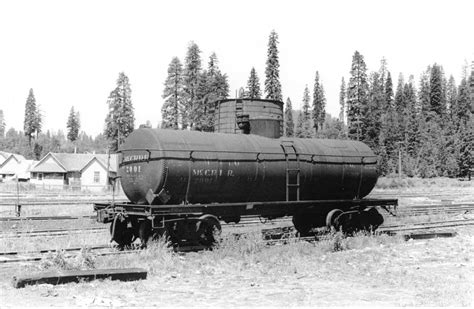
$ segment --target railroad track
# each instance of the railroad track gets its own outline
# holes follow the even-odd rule
[[[34,206],[55,206],[70,205],[74,205],[93,204],[99,202],[109,202],[112,200],[108,198],[102,199],[82,199],[60,200],[48,200],[44,201],[34,200],[20,200],[19,204],[23,207]],[[0,207],[14,207],[18,202],[15,200],[4,200],[0,203]],[[122,203],[128,200],[122,199],[116,199],[116,203]]]
[[[102,225],[98,227],[71,228],[63,229],[48,229],[38,230],[18,231],[14,231],[0,232],[0,239],[7,239],[25,237],[50,237],[65,236],[70,234],[89,233],[100,233],[109,230],[109,225]],[[265,223],[257,218],[248,217],[250,218],[244,218],[241,222],[237,223],[231,223],[223,224],[224,227],[244,227],[254,225],[256,226]],[[269,221],[264,224],[269,224],[274,225],[280,223],[287,223],[291,222],[291,218],[280,218]],[[67,220],[71,218],[65,217],[57,220]],[[73,218],[71,219],[77,219],[83,217]],[[89,218],[89,216],[85,216],[84,218]],[[95,220],[95,216],[91,217]]]
[[[391,225],[379,228],[377,232],[380,234],[397,235],[402,235],[406,240],[411,239],[422,239],[438,237],[453,237],[456,233],[450,232],[439,232],[434,230],[456,227],[474,225],[474,219],[461,219],[459,220],[452,220],[433,222],[416,223],[407,225]],[[289,242],[302,241],[315,241],[323,239],[327,236],[327,232],[320,232],[308,237],[297,237],[293,227],[291,226],[282,227],[262,230],[262,241],[269,245],[280,243],[284,244]],[[46,254],[57,251],[56,249],[53,250],[45,250],[18,252],[0,252],[0,265],[10,265],[16,263],[28,263],[40,261],[44,258]],[[132,254],[140,250],[138,245],[133,248],[134,249],[121,251],[115,247],[110,245],[101,245],[99,246],[93,246],[86,248],[82,247],[61,249],[65,252],[65,257],[73,257],[72,253],[84,250],[91,250],[95,256],[106,256],[111,255]],[[179,253],[207,249],[209,247],[199,246],[187,246],[185,247],[175,247],[174,251]],[[237,238],[244,234],[232,234]],[[424,231],[420,234],[412,233],[415,231]],[[431,230],[431,233],[425,232]]]

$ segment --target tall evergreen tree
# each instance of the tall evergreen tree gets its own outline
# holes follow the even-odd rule
[[[4,114],[3,110],[0,109],[0,138],[3,138],[5,135],[5,121]]]
[[[252,99],[260,99],[261,97],[260,83],[256,71],[254,67],[252,67],[249,78],[247,84],[247,86],[246,97]]]
[[[67,131],[68,129],[67,137],[69,141],[73,142],[77,140],[79,134],[80,126],[80,117],[79,112],[75,112],[74,107],[71,107],[71,108],[67,123]]]
[[[268,49],[265,74],[266,76],[265,83],[265,87],[266,99],[282,101],[282,93],[281,86],[279,78],[279,69],[278,44],[278,34],[273,30],[269,36]]]
[[[444,77],[443,72],[441,67],[435,63],[431,68],[430,77],[430,110],[439,116],[443,115],[445,111],[445,98],[443,95],[443,81]]]
[[[27,136],[29,145],[31,145],[31,139],[36,136],[36,138],[41,131],[41,122],[42,124],[41,114],[38,106],[37,106],[35,97],[32,89],[30,89],[28,97],[26,103],[25,107],[24,130],[25,136]]]
[[[391,73],[387,70],[387,76],[384,83],[384,97],[382,109],[384,111],[381,116],[381,126],[379,136],[379,154],[381,158],[379,165],[380,172],[383,174],[388,174],[394,171],[396,165],[396,161],[393,155],[397,148],[396,141],[397,143],[398,131],[393,129],[398,126],[397,115],[394,104],[393,81],[392,83]]]
[[[285,111],[285,136],[288,137],[294,137],[295,135],[295,131],[294,133],[295,128],[295,124],[293,120],[293,112],[292,103],[289,97],[288,97],[286,102]]]
[[[382,58],[379,70],[379,73],[380,85],[384,92],[385,90],[389,72],[388,69],[387,64],[387,60],[384,58]]]
[[[184,78],[182,65],[178,57],[174,57],[168,67],[168,75],[164,84],[164,89],[162,97],[165,100],[161,109],[162,119],[161,127],[164,128],[178,129],[181,119],[181,115],[184,111],[184,97],[183,86]]]
[[[455,102],[455,106],[452,108],[453,112],[453,121],[456,125],[457,129],[462,126],[467,126],[472,115],[471,109],[474,99],[474,95],[470,96],[468,83],[467,79],[463,79],[460,84],[457,91],[458,95]]]
[[[345,107],[346,91],[346,87],[344,77],[342,77],[340,90],[339,99],[340,110],[339,117],[340,122],[344,124],[345,112]]]
[[[406,118],[404,122],[405,125],[404,130],[404,139],[406,150],[408,155],[413,158],[417,156],[420,146],[420,138],[421,140],[419,129],[420,118],[419,117],[419,110],[417,102],[416,93],[414,82],[414,77],[410,76],[408,83],[405,83],[403,93],[404,91],[405,107],[406,105],[404,114]]]
[[[104,135],[110,142],[112,151],[116,151],[125,138],[134,130],[134,111],[131,99],[131,89],[128,77],[121,71],[117,80],[117,86],[110,94],[108,100],[109,111],[106,117]]]
[[[418,98],[419,104],[421,108],[421,113],[424,121],[427,119],[431,109],[430,104],[430,81],[429,74],[430,76],[431,67],[428,67],[426,71],[421,74],[419,85]]]
[[[299,110],[297,116],[297,120],[296,122],[294,136],[299,138],[303,137],[304,133],[303,127],[304,119],[303,111]]]
[[[199,79],[201,76],[201,59],[200,55],[201,51],[196,43],[190,42],[185,60],[184,69],[184,83],[185,103],[185,107],[183,111],[182,120],[183,121],[182,126],[184,130],[186,127],[194,128],[194,122],[201,117],[203,109],[200,102],[198,102],[198,96],[197,94],[199,86]]]
[[[364,58],[358,51],[355,51],[354,55],[353,55],[349,81],[347,91],[347,99],[348,135],[350,139],[363,140],[365,135],[365,129],[362,122],[365,116],[367,111],[368,93],[367,70]]]
[[[325,108],[326,100],[322,83],[320,81],[319,73],[320,72],[316,71],[315,80],[313,91],[313,125],[316,132],[322,130],[326,114]]]
[[[200,116],[195,118],[194,123],[194,129],[204,131],[214,131],[215,113],[215,102],[218,100],[224,99],[228,97],[229,87],[226,74],[222,74],[219,68],[217,56],[214,52],[210,57],[207,70],[202,72],[199,76],[199,79],[197,95],[197,100],[199,104],[199,113],[195,114]]]
[[[378,72],[372,72],[370,76],[367,111],[366,115],[362,121],[366,130],[365,142],[378,154],[379,152],[379,137],[382,123],[381,122],[383,107],[384,93],[382,85],[382,80]]]
[[[451,75],[448,82],[446,91],[447,101],[447,113],[449,116],[450,120],[454,119],[453,118],[453,109],[455,109],[457,101],[457,89],[454,77]]]
[[[303,104],[301,116],[299,115],[298,119],[297,128],[295,133],[296,137],[305,138],[310,138],[314,135],[312,133],[310,102],[310,98],[308,86],[306,85],[304,92],[303,99]]]
[[[393,84],[391,76],[391,74],[388,70],[387,72],[387,78],[385,79],[384,86],[384,94],[385,94],[384,98],[385,108],[387,108],[387,109],[391,107],[393,103]]]

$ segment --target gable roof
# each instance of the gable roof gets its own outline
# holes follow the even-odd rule
[[[25,157],[21,155],[17,154],[10,153],[2,151],[0,151],[0,162],[4,162],[5,161],[12,156],[19,162],[25,160]]]
[[[17,155],[11,154],[0,166],[0,174],[11,175],[16,175],[20,178],[29,178],[29,173],[33,165],[34,165],[39,161],[30,160],[22,159],[24,160],[19,160]],[[13,161],[15,164],[8,164]]]
[[[54,172],[61,173],[81,171],[93,161],[96,160],[106,169],[107,167],[107,154],[88,154],[66,153],[49,153],[30,171],[35,172]],[[111,154],[110,159],[110,171],[116,172],[117,168],[117,154]],[[52,158],[56,163],[46,162],[48,158]]]

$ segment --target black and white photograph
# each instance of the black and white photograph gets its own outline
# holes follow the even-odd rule
[[[0,308],[213,308],[416,307],[473,307],[474,299],[474,2],[470,0],[305,0],[295,1],[273,0],[168,0],[0,0]]]

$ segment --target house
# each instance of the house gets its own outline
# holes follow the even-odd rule
[[[26,160],[22,155],[14,154],[10,154],[0,165],[0,179],[5,180],[10,180],[17,179],[21,181],[26,181],[30,179],[30,169],[39,161],[30,160]]]
[[[0,151],[0,164],[1,164],[12,154],[7,152],[2,151]]]
[[[37,163],[31,170],[31,183],[38,185],[59,186],[70,186],[77,189],[96,189],[101,190],[110,184],[110,178],[117,175],[117,154],[112,154],[109,156],[105,154],[86,154],[64,153],[52,153],[50,152]]]

